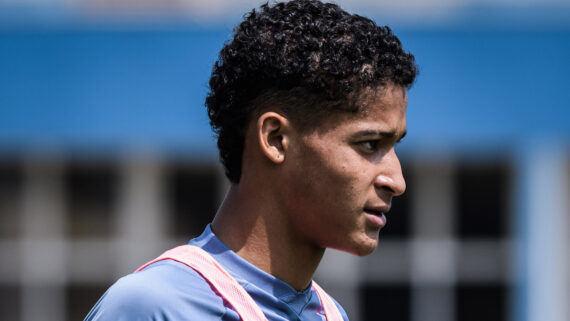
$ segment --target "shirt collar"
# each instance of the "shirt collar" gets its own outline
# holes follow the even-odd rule
[[[244,287],[251,285],[255,286],[266,292],[270,293],[274,296],[286,302],[301,300],[304,301],[308,299],[311,294],[311,283],[307,289],[300,291],[296,291],[292,286],[268,273],[258,268],[238,255],[224,244],[212,231],[209,223],[202,234],[196,238],[191,240],[188,244],[199,246],[213,256],[216,261],[220,264]]]

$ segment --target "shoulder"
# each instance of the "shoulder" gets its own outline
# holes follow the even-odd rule
[[[152,320],[161,321],[186,319],[191,315],[196,320],[220,320],[227,311],[222,298],[216,295],[208,283],[198,273],[182,264],[170,260],[166,260],[151,265],[139,272],[125,276],[112,285],[87,316],[86,321],[127,320]]]

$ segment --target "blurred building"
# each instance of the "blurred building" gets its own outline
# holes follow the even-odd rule
[[[72,1],[0,1],[0,280],[0,321],[81,320],[110,284],[164,251],[197,235],[212,218],[227,187],[203,105],[212,64],[241,14],[258,5],[258,1]],[[569,321],[570,281],[570,134],[570,4],[563,1],[492,2],[418,1],[396,4],[386,1],[338,1],[350,10],[372,17],[380,24],[389,24],[417,59],[421,74],[409,94],[407,138],[398,146],[409,190],[395,201],[377,251],[364,259],[329,250],[315,277],[345,306],[351,320],[418,321]]]

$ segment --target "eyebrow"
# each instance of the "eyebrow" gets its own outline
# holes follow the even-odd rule
[[[386,138],[391,139],[397,138],[397,142],[401,141],[407,134],[407,131],[404,131],[400,137],[397,137],[397,135],[395,131],[385,131],[367,130],[363,130],[356,133],[355,136],[373,136]]]

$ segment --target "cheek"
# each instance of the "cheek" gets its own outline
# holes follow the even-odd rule
[[[297,182],[295,190],[296,198],[301,199],[311,203],[309,207],[318,208],[328,208],[332,210],[345,210],[349,207],[355,206],[354,202],[358,197],[358,187],[359,177],[354,167],[349,165],[349,163],[340,160],[326,159],[320,159],[317,160],[309,166],[305,166],[303,170],[299,171],[299,176],[295,178]]]
[[[361,161],[351,150],[341,150],[338,154],[326,160],[323,165],[323,171],[326,171],[321,175],[325,178],[324,183],[329,189],[336,190],[343,195],[338,195],[337,200],[350,199],[358,196],[359,190],[363,184],[366,184],[364,177],[365,176],[364,172],[365,168],[362,166]]]
[[[334,144],[330,142],[324,143],[307,143],[292,155],[295,161],[289,165],[289,176],[287,180],[288,199],[300,204],[295,207],[297,211],[315,210],[319,209],[332,210],[336,209],[345,211],[356,205],[352,203],[360,202],[359,197],[362,192],[362,185],[366,183],[363,178],[365,167],[361,162],[365,161],[350,147],[345,144]]]

